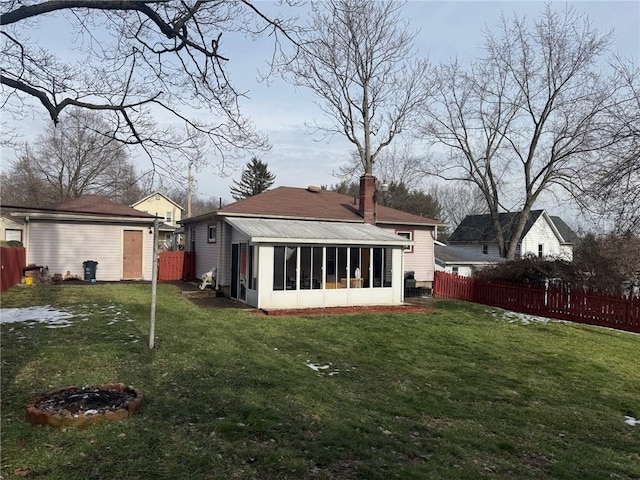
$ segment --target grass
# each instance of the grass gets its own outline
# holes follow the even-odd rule
[[[509,323],[486,307],[450,301],[437,301],[433,313],[266,317],[235,309],[203,310],[188,302],[174,286],[159,286],[156,350],[148,350],[150,286],[146,285],[112,285],[15,288],[2,295],[2,308],[48,305],[75,315],[69,328],[52,329],[43,324],[18,323],[1,325],[2,479],[21,478],[73,479],[478,479],[567,479],[640,478],[640,427],[624,425],[624,415],[640,417],[640,336],[592,327],[560,323],[534,324]],[[122,382],[140,388],[145,396],[142,412],[124,421],[92,425],[83,430],[33,426],[24,420],[24,406],[40,394],[67,386]],[[306,362],[330,367],[315,372]]]

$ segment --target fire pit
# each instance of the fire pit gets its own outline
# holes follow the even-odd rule
[[[143,398],[142,394],[138,389],[122,384],[105,384],[96,386],[76,387],[71,387],[46,394],[28,405],[26,409],[26,417],[32,424],[49,425],[57,427],[81,427],[106,420],[111,421],[127,418],[138,410]]]

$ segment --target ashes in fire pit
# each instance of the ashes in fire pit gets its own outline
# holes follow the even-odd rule
[[[81,387],[72,387],[50,393],[37,399],[27,406],[27,417],[30,422],[36,424],[47,424],[55,426],[84,426],[106,420],[120,420],[126,418],[138,410],[143,397],[140,391],[132,387],[127,387],[123,384],[110,384]]]

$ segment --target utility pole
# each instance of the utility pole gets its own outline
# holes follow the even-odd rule
[[[193,182],[192,175],[192,161],[189,161],[188,166],[187,189],[187,218],[191,217],[192,205],[192,180]]]
[[[158,216],[156,215],[153,226],[153,252],[152,275],[151,303],[150,324],[149,347],[152,351],[155,346],[155,331],[156,309],[157,288],[158,266],[158,227],[159,223]]]

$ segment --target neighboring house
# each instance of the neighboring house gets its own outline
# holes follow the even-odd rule
[[[457,275],[469,277],[474,275],[474,273],[488,266],[503,262],[506,259],[495,256],[486,255],[480,252],[473,252],[463,248],[449,245],[445,245],[436,241],[435,248],[435,254],[436,270],[443,271]]]
[[[83,278],[83,262],[88,261],[98,262],[96,278],[100,281],[139,280],[151,280],[153,255],[153,238],[152,231],[154,216],[141,212],[126,205],[119,204],[97,195],[87,195],[57,205],[51,208],[3,207],[4,211],[10,211],[10,217],[24,224],[23,244],[26,250],[26,263],[47,266],[51,275],[58,273]]]
[[[17,218],[13,218],[7,213],[3,212],[0,216],[0,240],[9,241],[16,241],[23,242],[24,238],[24,222]]]
[[[571,261],[573,257],[573,247],[577,240],[577,236],[566,224],[562,219],[556,216],[550,216],[543,210],[533,210],[530,215],[525,225],[522,236],[516,251],[516,257],[531,254],[541,257],[554,257],[563,258]],[[474,254],[479,253],[492,257],[500,257],[496,235],[491,216],[487,215],[471,215],[466,217],[449,237],[448,244]],[[505,241],[509,241],[513,233],[513,229],[520,217],[520,212],[513,213],[500,213],[499,217],[505,236]]]
[[[259,308],[296,308],[330,306],[402,304],[404,297],[404,271],[415,271],[416,286],[431,287],[434,274],[433,243],[441,222],[376,205],[375,177],[366,174],[360,181],[360,200],[316,187],[300,188],[280,187],[226,206],[214,212],[181,221],[187,236],[184,250],[196,251],[196,273],[201,274],[215,268],[218,285],[232,298]]]
[[[160,192],[156,191],[131,205],[131,207],[158,217],[162,219],[162,223],[159,228],[160,235],[159,242],[161,247],[168,248],[170,246],[175,247],[177,243],[180,243],[180,238],[174,235],[179,223],[182,218],[183,208],[171,199]]]

